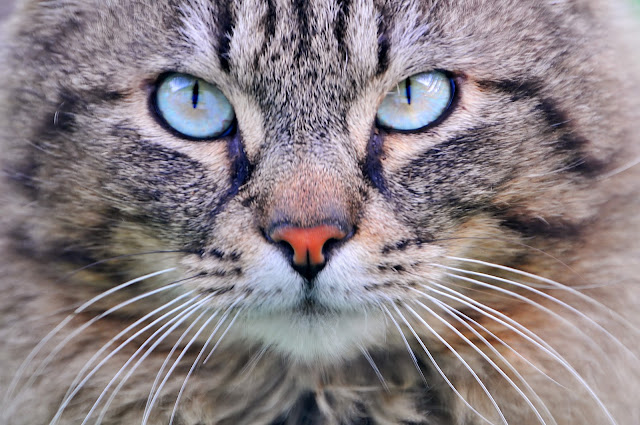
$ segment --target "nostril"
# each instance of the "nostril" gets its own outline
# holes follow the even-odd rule
[[[273,243],[280,247],[282,251],[284,251],[287,258],[293,259],[294,257],[294,250],[293,248],[288,242],[284,241],[277,241],[279,242],[274,241],[270,236],[269,240]]]
[[[307,228],[283,225],[274,227],[268,234],[270,240],[275,243],[282,246],[286,251],[292,253],[291,257],[292,267],[308,280],[313,279],[325,265],[327,252],[350,235],[350,233],[335,225],[326,224]]]
[[[350,232],[343,238],[332,238],[326,241],[324,245],[322,250],[325,257],[325,258],[335,249],[341,245],[348,239],[350,239],[351,235],[352,232]]]

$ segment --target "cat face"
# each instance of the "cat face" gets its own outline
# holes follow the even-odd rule
[[[15,249],[52,266],[52,274],[68,281],[68,299],[86,302],[79,310],[102,312],[142,294],[147,298],[120,311],[123,317],[143,317],[161,306],[183,305],[185,327],[210,313],[225,323],[225,344],[264,347],[300,365],[337,367],[371,351],[402,352],[417,365],[428,356],[444,379],[462,365],[473,373],[475,388],[461,394],[448,380],[446,389],[466,413],[476,397],[486,402],[482,414],[499,421],[502,413],[474,373],[485,367],[499,374],[502,370],[473,348],[485,342],[495,356],[531,364],[548,354],[565,376],[582,378],[551,349],[555,309],[590,318],[590,304],[574,287],[601,281],[597,270],[629,246],[615,220],[602,220],[604,210],[631,211],[637,191],[629,181],[610,184],[636,152],[637,100],[620,92],[632,93],[638,82],[634,61],[621,55],[623,37],[605,20],[610,12],[597,2],[547,1],[441,1],[333,2],[162,0],[151,2],[107,1],[24,2],[17,18],[9,24],[3,72],[1,137],[9,191],[3,207]],[[445,88],[429,115],[405,113],[411,104],[421,105],[419,76],[438,77]],[[192,133],[200,102],[211,101],[228,114],[196,124],[223,123],[220,131]],[[187,79],[186,109],[172,109],[170,82]],[[607,423],[613,417],[586,383],[580,387]],[[508,412],[511,400],[532,402],[513,389],[498,403]],[[606,279],[628,278],[634,265],[615,266]],[[207,335],[208,320],[193,338],[206,345]],[[568,302],[548,293],[559,288],[575,298]],[[401,98],[402,107],[384,109],[392,96]],[[636,229],[637,223],[624,217],[625,228]]]
[[[521,254],[516,244],[529,238],[576,238],[591,214],[585,190],[602,170],[610,147],[587,122],[604,120],[601,105],[578,101],[578,96],[605,97],[598,85],[579,93],[578,84],[588,78],[609,78],[590,67],[581,27],[565,17],[573,12],[566,3],[540,8],[512,2],[479,3],[476,14],[438,1],[370,4],[257,3],[160,2],[152,8],[142,3],[117,3],[67,6],[61,11],[45,5],[33,11],[33,35],[19,39],[37,46],[26,53],[36,65],[13,80],[14,94],[31,106],[10,112],[28,132],[23,136],[42,149],[27,156],[30,195],[44,205],[34,226],[45,239],[24,235],[42,248],[93,259],[151,251],[175,251],[175,272],[165,279],[188,278],[179,289],[212,295],[207,302],[214,308],[242,308],[243,335],[304,359],[343,357],[380,340],[386,330],[379,305],[415,299],[429,281],[441,281],[452,256],[486,259],[485,250],[508,259]],[[154,97],[167,71],[191,75],[218,87],[235,111],[234,129],[226,136],[191,141],[162,122]],[[384,98],[410,76],[439,69],[452,79],[452,103],[437,123],[413,131],[398,131],[380,126],[375,114]],[[322,269],[308,276],[296,269],[294,244],[273,237],[281,229],[307,229],[328,225],[341,236],[321,239]],[[146,259],[131,261],[131,276],[152,271]],[[491,17],[507,9],[509,26]],[[370,323],[361,319],[368,311]]]

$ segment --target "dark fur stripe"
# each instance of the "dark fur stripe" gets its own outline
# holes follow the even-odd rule
[[[310,33],[309,20],[309,2],[305,0],[294,0],[293,5],[294,10],[298,20],[300,38],[304,40],[308,39]]]
[[[82,99],[78,96],[74,95],[69,92],[63,92],[60,96],[61,101],[56,109],[48,119],[47,119],[43,130],[49,135],[62,132],[72,132],[75,127],[75,120],[74,116],[76,111],[81,107]]]
[[[306,0],[294,0],[292,6],[298,21],[298,31],[297,50],[295,55],[296,61],[307,57],[311,47],[309,45],[311,36],[316,34],[312,34],[313,26],[313,19],[311,15],[311,8],[309,2]]]
[[[87,109],[88,105],[97,104],[101,105],[115,103],[121,101],[125,96],[123,93],[100,87],[95,87],[79,92],[74,92],[70,90],[66,89],[61,90],[58,96],[59,100],[56,104],[55,110],[47,117],[41,130],[42,134],[51,135],[57,133],[74,131],[75,127],[75,115],[80,114]]]
[[[319,410],[315,397],[314,393],[308,393],[300,398],[297,403],[297,408],[299,413],[299,419],[296,423],[305,424],[320,424],[322,420],[322,416]]]
[[[267,12],[264,18],[265,34],[265,43],[269,43],[271,38],[275,37],[277,19],[276,6],[274,0],[267,0]]]
[[[299,397],[295,403],[286,414],[282,415],[270,425],[319,425],[324,423],[324,418],[320,411],[313,393],[309,392]]]
[[[501,210],[494,210],[494,214],[500,221],[500,225],[517,232],[523,236],[529,238],[540,236],[547,238],[552,238],[563,239],[574,238],[580,235],[582,225],[561,220],[553,220],[549,219],[543,220],[539,217],[530,215],[525,212],[519,212],[511,210]]]
[[[391,20],[391,15],[384,5],[379,11],[380,18],[378,22],[378,51],[377,76],[387,71],[390,64],[390,42],[388,34]]]
[[[219,1],[218,28],[219,26],[218,41],[218,56],[221,67],[226,72],[230,72],[230,60],[229,56],[231,39],[233,36],[234,26],[234,18],[232,10],[232,5],[229,0]]]
[[[21,189],[28,198],[33,201],[39,198],[39,185],[36,180],[41,164],[36,161],[35,157],[31,152],[24,157],[22,161],[12,165],[9,167],[0,169],[0,175],[4,175],[7,180]]]
[[[481,88],[489,90],[498,91],[511,95],[513,101],[517,101],[526,98],[536,98],[540,96],[540,86],[538,82],[519,80],[482,80],[477,82]]]
[[[231,177],[230,186],[226,193],[219,201],[214,209],[210,213],[210,217],[215,218],[224,208],[230,199],[237,195],[241,186],[250,178],[252,171],[252,166],[247,158],[243,147],[241,138],[239,133],[236,133],[230,140],[228,144],[228,153],[231,164]]]
[[[351,0],[342,0],[338,2],[340,9],[337,17],[334,28],[334,35],[337,41],[338,47],[341,54],[345,60],[348,56],[348,49],[347,44],[345,41],[348,28],[347,27],[350,14],[351,4]]]
[[[511,217],[501,221],[501,225],[515,231],[528,238],[530,237],[541,236],[548,238],[566,239],[568,238],[575,237],[578,233],[577,226],[567,223],[550,223],[543,221],[538,218],[525,216],[523,217]]]
[[[381,160],[381,156],[383,152],[383,138],[377,129],[373,131],[367,147],[367,155],[362,166],[363,173],[376,189],[377,188],[384,196],[388,195],[388,189],[384,178]]]
[[[567,115],[559,109],[556,102],[552,99],[543,97],[541,93],[541,84],[533,81],[521,81],[507,80],[491,81],[485,80],[478,83],[480,87],[485,89],[502,92],[509,95],[512,102],[515,102],[527,99],[535,101],[537,104],[535,109],[542,113],[547,124],[552,127],[559,129],[566,129],[569,125]]]
[[[237,193],[240,186],[242,186],[250,177],[252,169],[243,147],[241,138],[239,133],[236,133],[231,139],[228,146],[229,151],[228,155],[232,165],[232,170],[231,185],[233,194]]]
[[[495,81],[485,80],[478,83],[481,88],[502,92],[509,95],[512,102],[524,100],[530,100],[536,103],[535,110],[541,114],[550,129],[559,133],[555,147],[558,152],[570,155],[567,161],[567,170],[591,177],[597,176],[606,168],[605,164],[601,161],[588,155],[584,150],[589,145],[589,141],[579,135],[570,123],[570,119],[566,113],[560,109],[558,102],[551,98],[543,96],[541,92],[541,84],[534,81],[502,80]]]

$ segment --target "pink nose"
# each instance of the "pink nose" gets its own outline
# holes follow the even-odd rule
[[[326,243],[331,240],[341,240],[347,237],[347,233],[336,226],[330,225],[321,225],[316,227],[306,228],[302,228],[290,226],[279,227],[273,230],[270,234],[271,239],[275,242],[284,242],[290,246],[293,250],[293,257],[292,262],[295,269],[310,281],[322,268],[326,262],[324,250]]]

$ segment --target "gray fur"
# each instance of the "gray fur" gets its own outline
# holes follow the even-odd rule
[[[147,313],[172,300],[209,300],[163,340],[133,372],[106,411],[102,424],[140,423],[156,375],[172,348],[176,348],[164,372],[185,349],[151,410],[148,424],[167,424],[179,396],[174,424],[482,424],[555,424],[640,424],[639,274],[640,186],[640,66],[637,53],[638,28],[623,0],[396,0],[390,1],[22,0],[3,28],[0,64],[0,340],[1,424],[50,424],[77,374],[106,342]],[[234,106],[239,131],[218,141],[198,142],[182,139],[157,121],[151,100],[155,82],[166,72],[187,72],[218,86]],[[375,111],[385,94],[410,75],[435,69],[450,72],[458,90],[450,114],[436,126],[417,133],[393,133],[375,127]],[[334,250],[311,290],[290,266],[284,251],[268,239],[269,228],[282,223],[305,227],[336,222],[354,232]],[[58,424],[96,422],[103,404],[86,416],[110,380],[167,318],[122,349],[114,350],[126,336],[102,354],[114,353],[62,410]],[[180,284],[114,312],[57,349],[66,336],[117,304],[173,282]],[[74,314],[76,307],[123,282],[167,268],[175,269],[125,288]],[[31,350],[71,313],[71,321],[36,352]],[[472,302],[481,302],[499,316],[491,321]],[[198,333],[199,326],[215,311],[219,315]],[[181,394],[182,383],[193,364],[197,366]],[[204,358],[219,339],[220,344],[205,365]],[[461,312],[450,316],[441,301]],[[207,346],[207,337],[218,324],[220,328]],[[452,301],[446,288],[463,296]],[[199,312],[208,313],[190,329]]]

